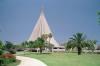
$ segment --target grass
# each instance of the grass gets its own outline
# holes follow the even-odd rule
[[[20,60],[16,60],[18,61],[8,64],[7,66],[18,66],[16,65],[20,64]]]
[[[83,54],[79,56],[75,53],[59,53],[45,54],[40,54],[27,52],[26,53],[25,55],[21,54],[20,55],[34,58],[38,59],[42,61],[48,65],[49,66],[100,66],[100,55],[98,54]]]

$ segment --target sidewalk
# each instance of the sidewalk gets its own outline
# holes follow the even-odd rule
[[[21,63],[17,66],[48,66],[39,60],[32,58],[20,56],[16,56],[16,59],[21,60]]]

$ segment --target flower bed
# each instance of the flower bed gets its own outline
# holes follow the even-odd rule
[[[16,61],[16,59],[15,55],[14,55],[10,53],[5,53],[7,54],[2,54],[0,57],[0,66],[6,66],[8,64]]]

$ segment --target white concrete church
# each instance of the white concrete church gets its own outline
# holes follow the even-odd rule
[[[51,33],[53,35],[53,34],[49,26],[45,17],[43,9],[41,9],[41,12],[38,20],[32,32],[31,36],[30,36],[28,41],[34,41],[39,37],[41,37],[41,35],[46,34],[50,34]],[[54,46],[53,51],[65,51],[64,47],[60,46],[58,42],[55,40],[54,35],[53,37],[52,35],[50,42],[50,44],[53,44]],[[49,41],[48,38],[47,41]]]

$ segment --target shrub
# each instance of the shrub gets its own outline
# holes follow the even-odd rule
[[[2,54],[0,57],[0,66],[6,66],[8,64],[16,61],[16,59],[15,55],[14,55],[10,53],[5,53],[7,54]]]
[[[4,54],[0,57],[5,58],[15,58],[15,56],[14,55],[10,53],[5,53],[7,54]]]
[[[0,50],[0,55],[2,55],[4,53],[3,50]]]
[[[0,66],[3,64],[3,59],[0,58]]]

